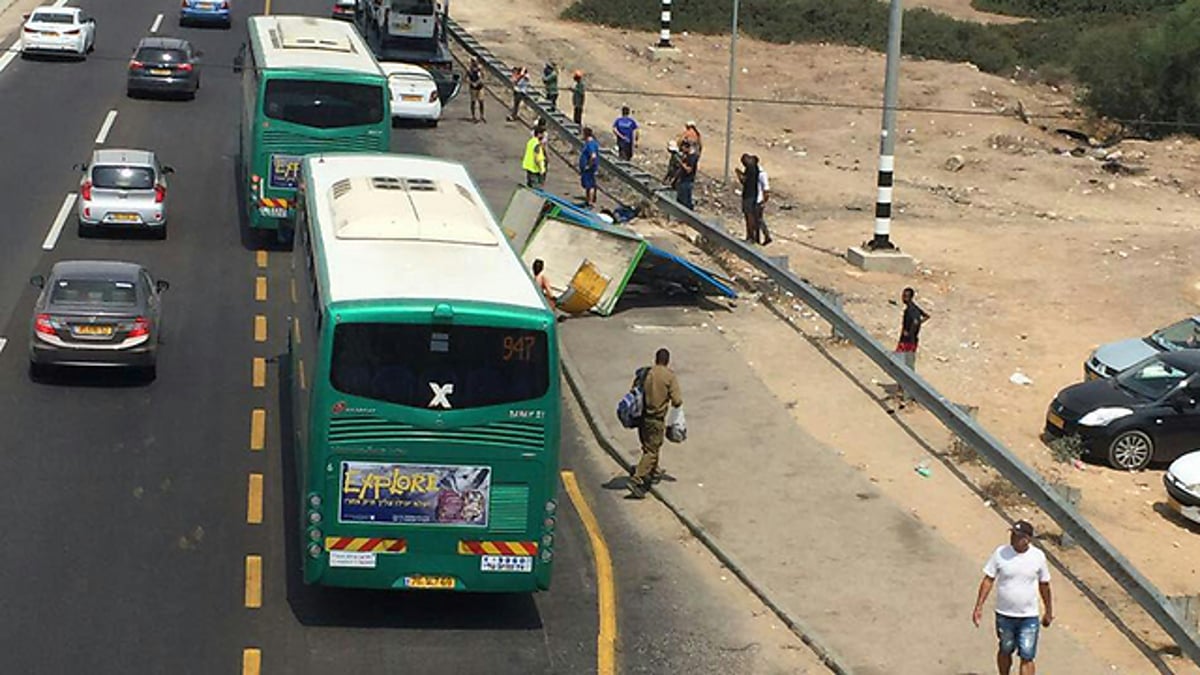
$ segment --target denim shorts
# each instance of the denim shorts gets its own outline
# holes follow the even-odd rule
[[[1015,650],[1022,661],[1034,661],[1036,654],[1040,625],[1038,617],[1009,617],[1004,615],[996,614],[996,630],[999,641],[999,652],[1006,654],[1012,654]]]

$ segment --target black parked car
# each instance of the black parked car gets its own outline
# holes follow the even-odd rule
[[[147,37],[140,41],[129,64],[127,83],[127,92],[131,97],[141,93],[176,94],[194,97],[200,86],[199,58],[203,53],[194,50],[189,42],[183,39],[162,37]]]
[[[1132,366],[1115,377],[1072,385],[1059,392],[1046,414],[1045,436],[1052,439],[1072,435],[1080,436],[1086,456],[1105,461],[1113,467],[1128,470],[1141,470],[1153,462],[1168,462],[1200,446],[1200,351],[1187,350],[1154,355]]]

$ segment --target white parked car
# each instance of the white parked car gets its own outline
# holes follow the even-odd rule
[[[1164,483],[1168,493],[1168,505],[1183,517],[1200,525],[1200,450],[1183,455],[1170,464],[1164,476]]]
[[[388,78],[391,95],[391,108],[393,120],[405,119],[424,120],[431,126],[436,126],[440,118],[442,107],[438,92],[437,83],[427,70],[419,66],[405,63],[385,62],[380,65]]]
[[[71,54],[83,58],[94,49],[96,28],[95,20],[88,15],[81,8],[43,6],[26,15],[21,37],[21,50],[23,56],[37,53],[48,54]]]

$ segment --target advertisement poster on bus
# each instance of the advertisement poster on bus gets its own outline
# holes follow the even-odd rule
[[[341,465],[339,511],[339,521],[347,523],[420,524],[485,527],[487,523],[492,468],[484,466],[407,464],[385,462],[343,461]]]
[[[297,188],[299,180],[301,156],[282,154],[271,154],[269,158],[269,187],[273,189],[286,189],[293,190]]]

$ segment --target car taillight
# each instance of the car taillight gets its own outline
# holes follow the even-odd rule
[[[155,189],[155,203],[162,203],[165,199],[166,190],[164,186],[160,185],[156,185],[154,189]]]
[[[193,69],[193,65],[189,63],[183,63],[177,65],[177,69],[184,72],[191,72]]]
[[[81,196],[83,200],[88,201],[92,200],[92,185],[91,181],[87,181],[82,184],[80,191]]]
[[[222,1],[220,8],[223,10],[228,10],[230,7],[229,3],[227,0],[223,2]]]
[[[62,33],[65,35],[77,35],[80,33],[80,29],[70,29],[72,30],[67,30]]]
[[[430,103],[438,101],[438,92],[435,88],[430,94],[428,100]]]
[[[22,30],[26,33],[35,34],[39,32],[35,29],[28,27],[26,27]]]
[[[53,320],[49,314],[42,313],[37,315],[35,319],[35,330],[37,333],[54,336],[57,332]]]
[[[149,334],[150,330],[150,324],[149,320],[143,317],[136,317],[127,335],[129,338],[145,336]]]
[[[145,64],[135,59],[130,61],[129,65],[129,69],[132,70],[143,68]]]

